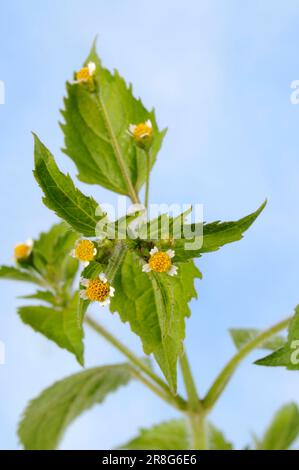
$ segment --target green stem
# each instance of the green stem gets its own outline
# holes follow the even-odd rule
[[[87,315],[85,318],[85,322],[99,334],[107,340],[111,344],[129,359],[129,361],[137,367],[141,371],[151,379],[160,389],[164,391],[164,397],[167,397],[167,401],[182,410],[186,409],[186,404],[184,400],[179,396],[173,396],[170,391],[166,383],[161,379],[142,361],[129,349],[124,345],[109,332],[101,325],[97,322]]]
[[[188,398],[188,411],[187,415],[189,419],[190,424],[192,433],[192,444],[191,446],[192,450],[202,450],[206,448],[205,416],[205,411],[202,406],[200,399],[199,399],[195,383],[192,374],[187,356],[185,350],[183,354],[180,358],[180,364],[184,382]]]
[[[198,413],[190,414],[189,416],[189,420],[191,428],[192,434],[192,443],[190,451],[191,450],[203,450],[207,449],[206,434],[206,430],[205,413],[203,412],[196,412]]]
[[[189,406],[191,411],[197,411],[199,410],[201,406],[197,392],[196,386],[192,375],[188,359],[185,350],[184,352],[180,358],[180,364],[184,382],[188,398],[188,400]]]
[[[204,409],[209,410],[213,408],[213,407],[225,388],[236,369],[242,360],[253,350],[258,347],[262,344],[268,339],[275,334],[287,327],[292,317],[287,317],[289,318],[283,320],[264,331],[242,347],[236,354],[226,365],[217,377],[212,385],[203,401]]]
[[[149,198],[149,192],[150,174],[150,169],[151,157],[150,150],[145,150],[146,156],[146,180],[145,195],[145,199],[144,204],[146,208],[148,208]]]

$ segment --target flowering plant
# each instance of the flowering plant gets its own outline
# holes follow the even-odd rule
[[[23,322],[75,356],[80,366],[84,366],[84,325],[90,326],[126,357],[125,363],[85,369],[50,386],[27,406],[19,426],[19,437],[25,449],[53,449],[57,447],[65,429],[80,414],[92,406],[103,401],[108,394],[135,379],[141,382],[160,398],[177,410],[183,417],[141,431],[134,439],[122,446],[127,449],[232,449],[232,445],[207,418],[239,364],[255,348],[272,350],[270,354],[256,362],[260,365],[285,367],[294,370],[299,369],[299,309],[290,317],[263,331],[233,329],[230,333],[238,351],[220,372],[204,397],[198,394],[184,347],[185,321],[191,314],[188,304],[197,294],[193,283],[202,277],[194,259],[219,249],[226,244],[240,240],[265,207],[265,202],[253,213],[233,222],[187,223],[190,208],[175,217],[167,213],[149,220],[149,188],[150,174],[166,133],[158,127],[154,110],[148,111],[117,72],[112,73],[102,66],[94,45],[84,65],[67,85],[67,93],[64,103],[62,128],[65,140],[64,153],[72,159],[78,170],[78,179],[87,184],[96,184],[128,198],[134,206],[114,222],[97,202],[77,189],[70,176],[61,172],[52,155],[38,137],[34,135],[35,177],[43,193],[43,203],[63,220],[34,240],[15,246],[15,266],[1,266],[0,278],[30,282],[39,288],[26,298],[40,303],[20,307],[18,313]],[[263,437],[256,440],[252,446],[257,449],[289,449],[299,432],[299,412],[295,404],[288,404],[279,411]],[[100,308],[107,305],[112,313],[116,313],[140,339],[144,351],[139,357],[100,324],[101,316],[109,313]],[[185,384],[186,396],[179,394],[177,388],[178,364]],[[288,340],[276,335],[288,328]],[[92,302],[95,306],[93,317],[86,313]],[[140,203],[140,191],[144,187],[144,204]]]

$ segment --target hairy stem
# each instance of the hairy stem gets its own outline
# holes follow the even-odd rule
[[[168,402],[177,408],[184,410],[186,409],[186,402],[180,396],[176,396],[172,395],[170,390],[166,383],[149,368],[146,363],[141,360],[129,349],[124,345],[109,332],[101,325],[90,317],[91,316],[86,315],[85,320],[86,323],[129,359],[129,361],[141,371],[148,377],[158,386],[161,393],[163,392],[163,399],[167,399]],[[143,379],[143,383],[145,384],[146,379],[139,374],[139,380],[141,376]],[[155,387],[149,387],[154,391],[153,388]],[[155,388],[156,392],[157,390],[156,386]],[[159,395],[161,398],[161,394]]]
[[[211,409],[219,398],[241,361],[253,350],[262,344],[268,339],[275,334],[287,327],[292,317],[287,317],[289,318],[283,320],[262,332],[256,337],[242,347],[230,361],[225,366],[217,377],[212,385],[203,401],[204,408],[207,410]]]

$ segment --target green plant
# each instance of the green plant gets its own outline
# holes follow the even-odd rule
[[[84,66],[67,85],[67,95],[64,102],[62,130],[65,138],[65,152],[77,165],[79,181],[89,184],[98,184],[109,190],[128,197],[135,206],[132,211],[115,221],[110,220],[99,204],[76,188],[70,176],[62,173],[48,149],[34,135],[35,177],[44,194],[43,203],[63,220],[33,242],[18,245],[15,250],[16,265],[0,267],[0,278],[23,281],[35,284],[39,290],[24,298],[39,301],[39,305],[21,306],[18,311],[22,321],[74,355],[80,365],[84,365],[84,325],[89,326],[125,356],[126,363],[88,369],[55,383],[29,404],[19,425],[19,436],[26,449],[55,449],[65,429],[80,413],[105,399],[106,395],[134,379],[140,381],[161,399],[181,413],[182,418],[142,430],[137,437],[122,447],[129,449],[232,449],[232,445],[207,419],[239,364],[254,348],[269,349],[274,352],[256,363],[262,365],[281,366],[298,370],[299,307],[294,315],[261,332],[257,330],[230,330],[238,351],[218,375],[204,398],[196,389],[184,346],[185,319],[191,315],[188,304],[197,294],[193,283],[202,276],[193,260],[218,249],[226,244],[240,240],[265,207],[265,202],[253,213],[237,221],[188,224],[186,220],[190,209],[175,217],[164,213],[152,222],[144,218],[149,206],[149,185],[150,173],[166,132],[158,128],[154,111],[148,111],[117,72],[111,73],[103,67],[93,46]],[[285,449],[290,447],[299,433],[299,412],[296,404],[288,404],[280,410],[262,439],[255,439],[253,447],[257,449]],[[144,355],[137,356],[86,312],[92,301],[97,305],[110,305],[110,311],[119,315],[121,321],[128,322],[132,330],[141,339]],[[177,375],[178,363],[185,383],[186,399],[177,393]],[[289,336],[287,342],[276,334],[289,327]],[[149,358],[153,357],[163,375],[158,374]],[[140,190],[145,185],[144,206],[140,201]],[[81,270],[80,282],[76,277]]]

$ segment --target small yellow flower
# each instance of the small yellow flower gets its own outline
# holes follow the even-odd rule
[[[153,129],[152,124],[150,120],[145,121],[147,122],[136,124],[138,125],[132,124],[130,124],[128,130],[129,133],[136,143],[138,145],[143,148],[150,147],[151,144],[153,139]]]
[[[91,261],[94,260],[96,253],[97,255],[97,250],[94,245],[90,240],[86,239],[81,239],[76,242],[75,247],[71,252],[71,256],[79,260],[83,265],[84,266],[88,266]]]
[[[85,300],[96,301],[102,306],[107,306],[110,302],[110,298],[114,296],[115,289],[109,284],[106,277],[104,273],[101,273],[97,278],[91,279],[81,278],[80,282],[86,289],[81,289],[80,293],[80,297]]]
[[[14,252],[14,256],[17,261],[27,259],[30,255],[32,251],[33,245],[33,240],[29,239],[31,240],[28,240],[24,243],[22,243],[15,245]]]
[[[152,271],[160,273],[166,273],[171,276],[177,275],[177,266],[173,265],[171,260],[175,255],[175,251],[170,249],[165,252],[159,251],[157,247],[154,247],[150,252],[150,257],[148,263],[144,264],[142,268],[142,272],[148,272]]]
[[[76,74],[76,79],[75,83],[86,82],[88,82],[92,80],[96,69],[96,66],[94,62],[89,62],[86,67],[81,68]]]

